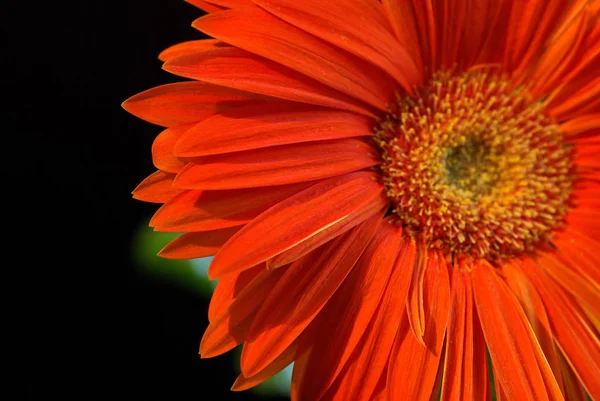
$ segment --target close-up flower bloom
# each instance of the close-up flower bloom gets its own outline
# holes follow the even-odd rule
[[[162,204],[149,224],[157,231],[182,233],[159,253],[164,258],[187,259],[214,256],[208,276],[218,282],[208,310],[209,325],[199,346],[202,358],[218,356],[242,344],[241,373],[232,390],[250,389],[294,362],[290,398],[299,401],[340,400],[480,400],[491,399],[524,401],[600,399],[600,23],[600,0],[187,0],[205,12],[192,26],[210,38],[176,44],[159,54],[166,71],[190,80],[149,89],[125,101],[124,108],[139,118],[166,128],[154,141],[151,154],[157,170],[134,190],[135,199]]]

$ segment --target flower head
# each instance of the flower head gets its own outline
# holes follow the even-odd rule
[[[185,233],[161,250],[163,257],[184,259],[215,255],[208,274],[219,281],[209,307],[209,325],[199,349],[203,358],[221,354],[242,343],[241,374],[233,388],[240,391],[258,384],[293,362],[292,399],[300,401],[337,400],[480,400],[490,396],[488,360],[494,373],[498,400],[582,400],[586,393],[600,401],[600,166],[598,155],[600,148],[600,2],[596,0],[467,1],[417,0],[188,0],[208,13],[192,25],[213,38],[177,44],[160,54],[166,71],[192,80],[151,89],[129,99],[123,106],[138,117],[168,128],[155,139],[152,152],[156,171],[134,190],[135,198],[163,204],[150,223],[156,230]]]

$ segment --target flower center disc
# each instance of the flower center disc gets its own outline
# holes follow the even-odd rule
[[[560,227],[566,214],[574,180],[571,147],[563,141],[558,126],[541,112],[539,105],[531,102],[523,91],[511,89],[508,82],[502,77],[484,72],[473,72],[457,75],[440,71],[416,96],[399,99],[385,119],[377,125],[375,139],[381,150],[382,159],[381,168],[388,197],[395,206],[393,211],[408,231],[421,238],[431,247],[441,248],[458,257],[485,258],[493,262],[499,259],[533,251],[537,244],[549,241],[552,230]]]

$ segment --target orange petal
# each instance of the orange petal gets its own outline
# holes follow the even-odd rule
[[[343,51],[283,21],[259,8],[248,8],[241,10],[231,10],[208,15],[194,21],[193,26],[208,35],[225,42],[282,64],[352,97],[359,99],[383,111],[387,111],[387,103],[394,99],[394,86],[388,76],[370,63]]]
[[[467,1],[439,0],[433,0],[436,17],[436,33],[441,44],[438,48],[439,56],[438,62],[440,66],[448,67],[466,62],[465,56],[469,56],[473,57],[473,55],[466,54],[464,44],[464,38],[467,31],[467,26],[479,23],[473,21],[473,16],[469,15],[469,9],[473,6],[472,2]]]
[[[574,158],[574,161],[577,167],[583,171],[596,171],[600,170],[600,161],[598,158],[598,154],[600,154],[600,144],[589,143],[585,145],[577,147]]]
[[[523,265],[524,271],[536,287],[546,307],[555,340],[589,394],[592,399],[600,399],[600,354],[600,340],[588,321],[579,309],[576,303],[532,261]]]
[[[303,368],[309,372],[308,376],[293,378],[298,389],[297,400],[308,401],[320,399],[332,384],[352,354],[373,316],[389,281],[393,281],[394,293],[387,292],[387,297],[397,301],[398,311],[404,304],[414,262],[415,244],[409,239],[401,240],[402,230],[397,226],[383,223],[353,270],[322,311],[311,324],[317,332],[315,336],[302,336],[299,347],[302,353],[307,352]],[[330,337],[320,335],[323,329],[329,327],[335,330],[336,341],[331,341]],[[394,317],[402,314],[395,314],[379,316],[389,318],[388,323],[393,326]]]
[[[565,398],[569,401],[587,401],[589,400],[586,394],[585,389],[581,384],[579,380],[575,374],[573,370],[563,356],[559,352],[560,365],[562,369],[562,375],[564,376],[565,388]]]
[[[600,218],[600,209],[592,210],[575,209],[569,211],[566,219],[566,225],[592,238],[600,238],[600,225],[597,223]]]
[[[415,245],[413,239],[405,238],[400,246],[387,246],[387,250],[390,266],[394,266],[379,306],[369,323],[360,341],[355,348],[352,355],[325,396],[322,400],[343,400],[370,401],[377,390],[377,385],[382,380],[386,380],[383,376],[386,372],[391,351],[399,326],[403,317],[402,310],[406,301],[410,276],[410,271],[413,267],[415,254]],[[393,243],[397,244],[401,241],[395,237]]]
[[[383,197],[379,197],[374,199],[372,203],[364,207],[349,215],[344,219],[337,222],[308,239],[268,260],[267,264],[269,268],[275,268],[293,262],[334,238],[344,233],[350,229],[366,220],[377,213],[383,218],[388,206],[388,201]]]
[[[416,26],[419,31],[421,49],[425,67],[429,66],[429,68],[434,70],[438,68],[437,56],[437,38],[435,18],[432,2],[432,0],[412,0],[412,3],[415,17],[417,22]]]
[[[196,40],[179,43],[168,48],[159,54],[159,60],[165,62],[180,57],[204,51],[216,49],[229,46],[217,40],[211,39],[204,39],[202,40]]]
[[[287,269],[287,267],[283,267],[275,270],[264,270],[256,276],[252,282],[245,287],[235,299],[228,309],[214,319],[209,325],[203,336],[200,346],[200,353],[202,358],[210,358],[225,353],[246,340],[247,335],[257,312],[263,304],[265,300]]]
[[[600,285],[595,286],[579,274],[573,269],[562,263],[552,254],[541,254],[538,260],[539,265],[564,288],[569,292],[588,310],[595,316],[600,316]]]
[[[579,208],[581,209],[570,210],[565,223],[582,234],[587,236],[590,238],[596,238],[600,239],[600,225],[597,223],[600,219],[600,209],[587,209]]]
[[[564,385],[558,356],[559,354],[556,349],[550,324],[543,302],[536,288],[522,271],[518,262],[504,264],[502,271],[506,282],[513,293],[520,303],[526,315],[537,340],[562,392],[564,393]]]
[[[528,401],[559,400],[563,399],[556,381],[541,351],[526,317],[516,299],[491,265],[487,261],[483,260],[477,262],[472,274],[475,303],[491,358],[497,385],[501,387],[504,392],[510,395],[509,399]]]
[[[181,157],[194,157],[242,151],[280,145],[363,136],[371,136],[373,121],[365,116],[308,105],[295,103],[280,102],[269,105],[253,105],[228,111],[210,118],[196,125],[185,133],[176,145],[176,154]]]
[[[429,401],[438,376],[438,367],[442,351],[448,316],[450,300],[450,293],[448,271],[442,255],[437,251],[431,250],[428,259],[428,264],[423,283],[424,293],[423,297],[425,320],[425,330],[423,338],[426,347],[418,341],[410,328],[410,324],[407,317],[403,319],[395,339],[390,358],[390,368],[387,380],[389,387],[389,396],[390,400],[402,399],[420,401]]]
[[[568,27],[550,40],[545,45],[545,50],[537,64],[530,73],[537,78],[531,89],[531,93],[535,96],[541,97],[551,92],[565,76],[565,72],[572,70],[572,62],[577,62],[576,57],[580,52],[580,47],[584,41],[590,14],[584,10],[570,23]],[[522,60],[521,67],[523,70],[528,64],[527,60]],[[552,5],[546,5],[549,9]]]
[[[389,20],[396,38],[401,45],[405,48],[416,65],[418,69],[423,69],[423,63],[416,24],[414,9],[410,0],[383,0],[382,3],[386,16]]]
[[[219,280],[212,294],[208,310],[208,316],[209,322],[213,322],[217,317],[225,313],[228,308],[247,286],[249,284],[253,281],[255,277],[265,269],[265,265],[261,264],[245,271],[227,276]]]
[[[501,65],[505,63],[504,51],[508,45],[506,39],[508,35],[510,15],[513,2],[501,0],[489,0],[486,2],[473,1],[473,3],[478,3],[484,10],[478,10],[477,16],[485,15],[485,18],[481,18],[480,23],[484,24],[483,32],[484,36],[479,54],[473,63],[475,65]]]
[[[199,121],[233,107],[245,105],[263,99],[260,95],[246,93],[235,89],[222,87],[206,83],[196,82],[180,82],[156,87],[145,91],[130,98],[123,103],[122,107],[130,113],[148,122],[167,127]]]
[[[346,0],[342,2],[311,0],[296,1],[292,0],[254,0],[258,5],[287,22],[295,26],[370,62],[388,73],[409,93],[413,93],[413,87],[423,81],[423,74],[404,46],[395,39],[380,3],[369,0]]]
[[[255,375],[250,377],[246,377],[242,374],[239,375],[231,389],[233,391],[243,391],[259,385],[273,376],[285,368],[293,362],[296,356],[297,343],[294,342],[277,358],[266,367]]]
[[[591,113],[576,117],[565,122],[560,127],[562,132],[569,138],[576,138],[594,135],[600,135],[600,113]]]
[[[475,370],[484,370],[482,365],[477,365],[475,349],[476,345],[474,339],[474,310],[470,277],[462,268],[454,268],[452,272],[452,287],[450,311],[446,337],[446,344],[444,362],[444,376],[440,401],[452,401],[473,400],[486,393],[475,393],[476,378]]]
[[[306,76],[270,60],[234,47],[202,52],[171,60],[163,66],[165,70],[177,75],[223,86],[288,100],[351,111],[370,116],[374,116],[367,106],[359,101],[341,93]]]
[[[357,172],[323,181],[283,201],[266,211],[246,226],[224,245],[213,261],[209,269],[209,277],[216,278],[237,271],[243,270],[266,260],[306,240],[372,202],[377,197],[383,196],[381,184],[374,181],[376,175],[366,172]]]
[[[579,272],[582,276],[587,277],[596,287],[600,286],[600,269],[597,268],[600,266],[600,255],[594,250],[599,249],[600,244],[587,236],[580,233],[571,228],[568,232],[556,232],[553,242],[558,249],[557,254],[560,259]]]
[[[189,124],[185,124],[169,128],[160,133],[155,139],[152,145],[152,155],[153,163],[158,169],[173,173],[179,173],[187,163],[187,161],[181,159],[174,154],[174,147],[179,138],[188,130],[193,126]]]
[[[425,330],[424,293],[424,281],[428,263],[428,257],[429,251],[426,244],[421,240],[418,244],[412,279],[408,294],[408,299],[406,305],[407,316],[410,323],[411,329],[416,339],[424,346],[423,337]]]
[[[157,255],[167,259],[177,259],[181,260],[199,258],[215,255],[227,240],[242,228],[242,226],[236,226],[212,231],[187,233],[180,236],[165,246]]]
[[[564,14],[569,3],[562,0],[549,0],[543,1],[533,0],[535,1],[512,2],[512,10],[510,15],[509,24],[508,35],[506,39],[507,45],[505,56],[505,65],[511,70],[522,68],[521,66],[531,65],[531,60],[534,56],[538,56],[549,36],[553,31]]]
[[[596,77],[589,81],[579,89],[571,94],[565,99],[559,102],[550,97],[544,104],[548,114],[559,121],[563,121],[588,113],[596,112],[600,107],[600,77]]]
[[[167,202],[181,194],[184,190],[173,188],[172,183],[176,175],[163,171],[159,170],[149,176],[140,183],[132,193],[134,199],[135,199],[147,202],[159,203],[163,203]]]
[[[489,374],[490,370],[488,359],[488,353],[483,332],[482,331],[481,323],[475,309],[474,308],[473,321],[473,374],[473,394],[478,394],[485,395],[485,401],[492,401],[492,391],[490,383],[492,379]],[[471,292],[472,290],[472,283],[471,285]]]
[[[588,21],[583,40],[574,50],[578,50],[572,61],[567,67],[565,72],[560,78],[564,85],[558,85],[555,91],[559,92],[559,96],[563,96],[575,89],[583,83],[587,83],[592,77],[597,76],[598,55],[600,57],[600,26],[596,23],[599,16],[599,10],[597,6],[593,8],[594,2],[580,0],[575,2],[569,13],[569,17],[563,18],[562,23],[559,28],[554,31],[554,41],[560,41],[567,36],[566,31],[577,26],[579,21],[585,16]]]
[[[464,58],[463,62],[465,66],[471,66],[475,64],[487,39],[495,33],[493,28],[500,12],[501,1],[495,0],[479,0],[464,2],[467,6],[468,17],[468,23],[464,25],[465,32],[461,44],[461,48],[460,55]],[[446,0],[445,4],[452,4]]]
[[[315,183],[301,183],[275,187],[259,188],[240,190],[216,191],[187,191],[172,199],[160,208],[155,214],[150,223],[157,231],[168,232],[183,232],[206,231],[235,226],[247,223],[267,209],[314,184]]]
[[[335,140],[300,143],[204,157],[198,161],[189,163],[176,177],[174,183],[176,187],[188,189],[221,190],[262,187],[297,183],[328,178],[370,167],[378,163],[377,152],[362,140],[356,139],[341,139]]]
[[[369,241],[381,223],[381,217],[377,215],[344,234],[322,248],[293,263],[276,287],[271,291],[263,306],[255,318],[242,352],[241,367],[245,376],[251,376],[263,369],[281,354],[285,348],[291,344],[317,315],[346,278],[365,249]]]

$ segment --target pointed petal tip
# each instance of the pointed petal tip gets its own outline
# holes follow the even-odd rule
[[[168,247],[166,246],[165,246],[155,255],[164,259],[173,260],[183,260],[172,256],[167,252],[164,250]]]
[[[230,391],[237,392],[239,392],[247,390],[261,383],[252,383],[252,381],[248,381],[248,378],[242,374],[240,374],[236,379],[232,386],[231,385]]]

